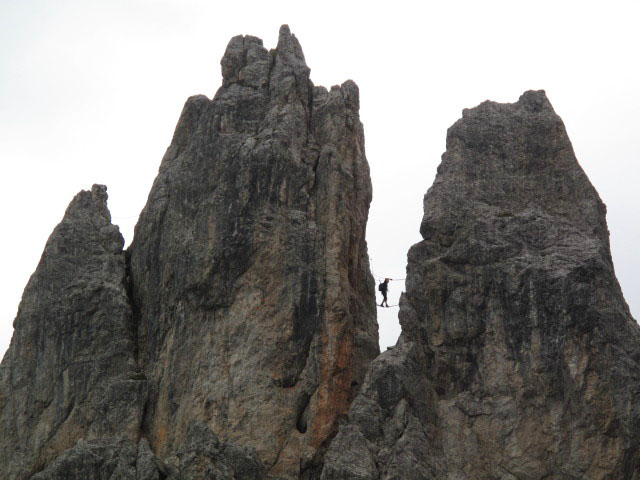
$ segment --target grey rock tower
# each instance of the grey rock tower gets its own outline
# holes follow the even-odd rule
[[[351,80],[329,90],[313,86],[298,40],[283,25],[276,50],[267,51],[256,37],[240,36],[231,39],[221,63],[223,84],[212,100],[200,95],[188,99],[139,221],[131,247],[125,254],[118,228],[110,224],[104,186],[79,194],[50,238],[41,261],[24,294],[11,346],[0,368],[0,477],[13,480],[33,477],[38,480],[104,478],[147,480],[211,477],[222,479],[318,478],[325,451],[363,380],[367,365],[379,354],[373,279],[369,271],[365,232],[372,192],[359,111],[359,89]]]
[[[132,312],[125,287],[126,272],[122,238],[117,227],[111,225],[105,186],[94,185],[91,191],[80,192],[69,205],[63,219],[50,236],[39,264],[25,289],[14,325],[14,335],[0,367],[0,478],[17,479],[27,478],[81,439],[92,439],[119,436],[137,443],[147,391],[146,381],[137,372],[134,354],[135,339]]]
[[[145,431],[155,452],[163,456],[184,442],[189,422],[195,418],[208,426],[223,440],[232,440],[255,448],[269,472],[293,479],[318,467],[323,451],[361,383],[367,364],[378,354],[374,283],[369,270],[365,233],[371,190],[362,126],[358,117],[359,101],[357,85],[350,81],[329,91],[312,85],[300,45],[287,26],[281,28],[277,49],[268,52],[256,37],[238,36],[231,40],[222,60],[223,85],[212,100],[201,96],[189,98],[136,229],[130,252],[133,301],[137,311],[140,356],[152,386],[145,421]]]
[[[78,193],[49,239],[40,262],[24,292],[11,345],[0,366],[0,478],[12,480],[122,480],[449,479],[638,479],[639,470],[640,328],[631,317],[614,274],[603,203],[578,164],[563,124],[542,92],[527,92],[514,104],[485,103],[468,111],[448,130],[446,150],[435,181],[425,196],[420,242],[408,254],[407,289],[400,302],[401,336],[396,347],[378,356],[374,282],[369,270],[365,234],[371,191],[356,85],[351,80],[329,90],[313,86],[299,43],[284,25],[276,48],[268,52],[254,36],[232,38],[221,62],[223,83],[212,100],[200,95],[187,101],[127,252],[106,206],[106,186]]]
[[[637,441],[640,430],[640,328],[630,315],[614,273],[603,204],[578,163],[561,120],[554,112],[543,91],[529,91],[513,104],[486,102],[468,111],[448,131],[447,148],[434,183],[425,196],[421,231],[423,241],[413,246],[408,254],[407,289],[400,306],[402,333],[396,348],[383,353],[369,368],[364,386],[350,408],[349,419],[332,444],[323,473],[323,479],[422,479],[426,478],[485,479],[637,479],[640,453]]]

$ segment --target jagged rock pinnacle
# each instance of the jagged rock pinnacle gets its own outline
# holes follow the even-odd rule
[[[104,477],[134,479],[197,478],[215,471],[216,479],[258,479],[269,473],[284,479],[318,476],[326,448],[363,379],[365,368],[378,353],[375,302],[364,234],[372,190],[359,117],[357,87],[352,81],[330,91],[312,86],[300,44],[286,25],[281,28],[277,48],[268,52],[257,37],[232,37],[221,61],[223,82],[212,101],[203,96],[191,97],[186,103],[126,255],[122,250],[122,239],[106,207],[106,187],[98,186],[75,197],[46,247],[39,267],[26,290],[11,348],[1,367],[0,411],[3,438],[0,442],[0,477],[17,480],[38,472],[38,480]]]
[[[370,366],[362,390],[350,408],[349,417],[327,453],[322,479],[527,478],[635,478],[639,463],[637,441],[640,412],[633,392],[640,390],[640,328],[631,317],[615,277],[609,249],[604,205],[577,162],[563,124],[542,91],[525,93],[513,104],[486,102],[466,111],[447,133],[447,148],[434,183],[424,198],[424,215],[420,230],[424,240],[411,248],[408,257],[406,292],[400,302],[401,335],[397,347],[380,355]]]
[[[91,190],[78,193],[68,207],[63,219],[50,236],[39,264],[26,287],[14,325],[14,336],[0,368],[0,476],[9,480],[26,478],[77,442],[81,438],[105,438],[118,436],[137,441],[146,395],[146,381],[136,376],[132,315],[125,287],[126,271],[122,237],[117,227],[111,224],[107,201],[106,186],[94,185]]]
[[[399,311],[402,333],[396,347],[379,356],[373,279],[369,270],[365,232],[371,193],[357,85],[350,80],[329,89],[313,86],[299,42],[283,24],[276,48],[268,52],[256,36],[232,37],[221,61],[222,83],[212,100],[200,94],[187,100],[127,252],[117,226],[112,225],[104,185],[78,193],[50,237],[21,302],[10,347],[0,367],[0,478],[11,480],[84,480],[90,478],[141,480],[215,478],[219,480],[450,479],[637,478],[639,466],[640,329],[630,315],[614,274],[603,203],[578,163],[564,127],[543,91],[526,92],[513,105],[487,101],[468,111],[447,132],[447,146],[435,180],[425,197],[420,242],[409,250],[406,285]]]
[[[139,346],[152,387],[145,425],[152,449],[163,458],[189,442],[189,421],[199,420],[224,441],[233,441],[255,449],[267,472],[289,479],[319,471],[325,449],[362,380],[366,366],[378,353],[373,281],[369,271],[364,235],[371,191],[368,166],[364,154],[364,137],[358,114],[357,86],[352,82],[331,91],[313,86],[298,39],[283,25],[276,49],[267,51],[256,37],[238,36],[231,40],[221,61],[223,84],[212,101],[200,96],[188,100],[139,222],[130,250],[133,302],[139,310]]]

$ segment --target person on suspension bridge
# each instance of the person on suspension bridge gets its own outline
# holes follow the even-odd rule
[[[389,307],[387,300],[388,284],[390,280],[389,278],[385,278],[384,282],[380,283],[378,288],[381,293],[382,293],[383,299],[383,300],[380,305],[382,307]]]

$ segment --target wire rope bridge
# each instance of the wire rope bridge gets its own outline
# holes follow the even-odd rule
[[[391,281],[404,281],[407,279],[405,278],[394,278],[387,276],[380,276],[376,274],[372,269],[371,272],[374,277],[375,278],[378,285],[382,283],[387,279]],[[388,305],[389,309],[391,307],[397,307],[400,305],[398,304],[394,304],[392,305]],[[376,301],[377,306],[381,308],[381,305],[378,305]],[[370,264],[372,263],[370,258]],[[385,308],[387,307],[382,307]]]

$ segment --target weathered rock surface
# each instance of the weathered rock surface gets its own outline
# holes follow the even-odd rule
[[[115,479],[124,480],[158,480],[158,471],[154,464],[150,471],[141,466],[145,460],[144,453],[140,458],[140,472],[145,471],[148,475],[137,476],[137,470],[139,455],[136,445],[122,438],[114,438],[110,437],[88,441],[80,440],[76,445],[65,452],[48,465],[46,469],[33,476],[31,480],[66,480],[70,479],[105,480]]]
[[[180,448],[192,419],[208,426],[220,439],[255,448],[267,471],[291,479],[318,471],[325,446],[337,430],[337,420],[345,413],[362,380],[368,363],[378,354],[374,285],[369,269],[365,235],[371,188],[359,110],[358,88],[351,80],[329,90],[313,86],[299,43],[286,26],[281,29],[277,48],[269,52],[256,37],[240,36],[231,39],[222,61],[223,85],[212,100],[199,96],[188,99],[129,248],[134,303],[138,317],[139,354],[152,388],[143,428],[155,453],[164,457]]]
[[[156,457],[151,451],[146,439],[141,439],[137,445],[121,437],[108,437],[89,441],[81,440],[49,464],[46,469],[33,476],[31,480],[114,480],[183,480],[204,479],[229,480],[260,480],[265,478],[262,463],[253,449],[231,443],[221,443],[209,428],[204,425],[194,421],[189,426],[186,436],[186,441],[174,456],[167,458],[165,462]]]
[[[117,434],[137,442],[146,395],[146,382],[136,371],[132,314],[125,287],[125,257],[122,238],[117,227],[111,225],[105,186],[94,185],[91,191],[80,192],[69,205],[63,219],[50,236],[39,264],[26,287],[14,325],[15,331],[9,348],[0,367],[0,477],[4,479],[26,478],[82,438],[90,439]]]
[[[407,290],[399,305],[402,334],[396,347],[383,353],[370,367],[364,384],[326,457],[322,479],[638,479],[640,419],[640,329],[630,314],[614,274],[605,219],[605,207],[577,162],[564,127],[542,91],[525,93],[514,105],[486,102],[468,111],[448,130],[447,147],[434,184],[425,196],[421,233],[424,240],[412,247],[408,255]]]
[[[10,348],[0,368],[0,478],[23,479],[37,472],[36,479],[194,479],[318,478],[325,450],[363,379],[367,364],[379,353],[373,279],[369,271],[365,234],[371,191],[356,85],[350,81],[328,91],[311,83],[300,44],[284,25],[276,49],[268,52],[255,36],[233,37],[222,60],[223,85],[212,100],[199,96],[188,99],[127,253],[117,227],[111,225],[104,186],[77,195],[50,239],[37,269],[25,291]]]
[[[174,480],[202,478],[213,478],[223,480],[258,480],[265,478],[263,465],[254,449],[232,443],[221,443],[216,435],[205,425],[196,421],[191,421],[187,429],[186,441],[178,450],[176,456],[177,460],[175,471],[168,476],[168,480]]]
[[[364,238],[371,191],[356,85],[350,81],[328,91],[311,83],[300,45],[285,25],[281,30],[277,48],[268,52],[254,36],[233,37],[222,60],[223,84],[212,100],[199,95],[188,99],[127,253],[107,210],[105,186],[79,193],[52,234],[21,303],[10,348],[0,366],[0,478],[12,480],[121,480],[450,479],[635,479],[639,478],[640,390],[640,328],[631,317],[614,274],[603,204],[578,164],[563,125],[542,92],[527,92],[514,104],[485,103],[468,111],[448,132],[447,147],[435,181],[425,198],[421,241],[408,252],[407,292],[401,298],[400,315],[403,331],[396,347],[378,356],[374,290]]]

